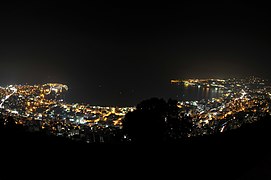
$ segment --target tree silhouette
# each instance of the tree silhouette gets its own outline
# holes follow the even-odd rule
[[[178,101],[169,99],[167,103],[164,99],[152,98],[151,99],[145,100],[138,104],[135,111],[127,113],[123,121],[123,130],[126,135],[130,138],[132,142],[142,142],[146,143],[157,142],[164,142],[177,141],[181,139],[186,138],[192,129],[192,118],[186,115],[181,117],[179,114],[179,109],[177,105]]]
[[[16,128],[16,124],[14,118],[12,116],[8,116],[6,122],[6,126],[8,129],[12,129],[12,130]]]
[[[167,113],[167,122],[166,120],[167,126],[167,139],[170,140],[178,140],[180,137],[181,139],[182,131],[183,131],[182,128],[183,128],[181,120],[179,116],[179,109],[177,106],[178,101],[176,100],[169,99],[167,105],[168,106]]]
[[[154,98],[150,98],[152,99],[142,101],[142,102],[138,104],[136,110],[132,112],[127,113],[123,121],[123,129],[124,131],[132,141],[133,142],[140,143],[144,143],[161,142],[164,140],[166,129],[166,124],[165,119],[167,111],[167,103],[162,99]]]
[[[3,129],[4,127],[5,122],[4,118],[0,117],[0,129]]]
[[[193,126],[192,120],[191,116],[187,115],[186,115],[182,117],[180,122],[181,130],[181,138],[187,138],[189,133],[191,133]]]

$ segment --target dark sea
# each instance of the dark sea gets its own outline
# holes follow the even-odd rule
[[[102,90],[94,96],[91,92],[87,95],[79,92],[84,92],[84,89],[73,89],[66,95],[66,99],[68,103],[81,103],[93,105],[108,106],[117,106],[121,107],[128,106],[134,106],[144,100],[154,97],[162,98],[167,101],[169,98],[181,101],[185,101],[206,99],[210,99],[220,97],[222,93],[220,89],[200,87],[196,86],[186,86],[174,84],[167,84],[163,86],[158,86],[152,89],[147,88],[138,90],[129,90],[117,92],[117,91],[112,93],[111,89]]]
[[[209,88],[201,87],[189,86],[187,87],[181,86],[177,88],[179,88],[179,92],[176,96],[177,99],[180,100],[195,100],[208,99],[217,98],[221,96],[222,92],[222,90],[217,88]]]

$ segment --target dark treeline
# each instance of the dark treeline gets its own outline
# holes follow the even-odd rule
[[[14,118],[10,116],[6,117],[8,118],[0,117],[0,144],[3,146],[19,146],[30,145],[34,145],[38,146],[39,145],[43,146],[56,144],[63,145],[74,145],[79,143],[81,142],[76,142],[66,138],[58,137],[54,136],[42,131],[38,132],[30,132],[27,128],[22,125],[20,125],[16,124]]]
[[[125,142],[122,138],[118,143],[88,144],[50,135],[40,132],[30,133],[21,125],[17,125],[12,117],[4,118],[0,118],[0,142],[1,146],[12,150],[21,151],[25,148],[35,153],[37,157],[43,155],[39,152],[45,152],[50,154],[51,158],[58,158],[68,160],[63,157],[76,157],[82,160],[92,162],[99,164],[119,162],[121,165],[110,168],[124,172],[132,173],[126,178],[134,177],[133,173],[140,176],[166,174],[168,178],[172,175],[172,178],[177,175],[181,179],[196,179],[200,178],[213,179],[266,179],[271,178],[271,150],[270,146],[271,138],[271,119],[269,115],[266,116],[253,123],[244,125],[237,129],[226,131],[226,132],[203,136],[187,137],[191,130],[192,126],[190,117],[182,115],[178,116],[177,102],[173,100],[164,101],[163,99],[153,98],[139,103],[136,110],[127,114],[123,121],[123,129],[121,129]]]
[[[192,118],[183,114],[180,115],[177,105],[178,102],[175,100],[169,99],[167,103],[164,99],[152,98],[151,99],[143,101],[137,105],[136,110],[132,112],[127,113],[123,121],[123,131],[128,137],[131,143],[154,143],[177,142],[181,139],[186,139],[189,133],[192,129]]]

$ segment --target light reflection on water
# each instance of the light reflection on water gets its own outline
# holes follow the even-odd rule
[[[184,101],[185,100],[194,100],[209,99],[221,97],[222,93],[223,93],[222,89],[216,88],[201,87],[189,86],[187,87],[183,86],[179,86],[179,91],[177,95],[176,96],[177,99],[180,100]]]

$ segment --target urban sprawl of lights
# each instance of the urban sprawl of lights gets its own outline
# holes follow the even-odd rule
[[[10,85],[6,87],[0,87],[0,96],[1,100],[0,105],[0,110],[2,115],[11,116],[15,118],[17,124],[21,124],[28,127],[32,131],[39,131],[42,129],[46,129],[51,133],[59,136],[76,137],[75,135],[83,135],[82,131],[88,132],[89,130],[93,132],[101,131],[104,129],[111,130],[117,128],[121,128],[121,121],[127,112],[132,111],[136,108],[132,107],[111,107],[95,106],[80,104],[79,103],[69,104],[63,100],[65,93],[68,89],[66,85],[54,83],[48,83],[41,85]]]
[[[210,134],[218,131],[222,132],[228,129],[234,129],[239,127],[245,123],[251,123],[270,113],[271,101],[270,97],[271,93],[271,87],[266,80],[254,77],[250,77],[243,79],[238,79],[234,78],[225,80],[226,79],[198,79],[176,80],[171,80],[171,83],[187,87],[192,85],[196,88],[206,88],[207,91],[212,88],[216,91],[218,91],[222,94],[219,98],[205,99],[198,101],[179,101],[178,106],[182,114],[191,117],[194,127],[191,135],[195,135]]]
[[[13,116],[17,124],[21,124],[32,131],[45,131],[53,135],[68,137],[74,139],[83,140],[87,142],[100,142],[109,141],[112,137],[116,136],[116,130],[122,129],[122,120],[128,112],[136,110],[136,107],[112,107],[96,106],[76,103],[70,104],[64,101],[65,92],[69,90],[66,85],[54,83],[48,83],[41,85],[10,85],[6,87],[0,87],[0,111],[3,116]],[[214,133],[237,128],[246,123],[251,123],[267,115],[270,115],[271,91],[268,81],[254,77],[250,77],[243,79],[199,79],[171,80],[171,83],[178,86],[192,86],[196,88],[202,88],[211,89],[221,92],[221,97],[209,99],[204,99],[196,101],[178,101],[179,115],[180,120],[185,117],[189,117],[194,125],[191,132],[187,136],[194,136]],[[141,122],[143,126],[145,122]]]

